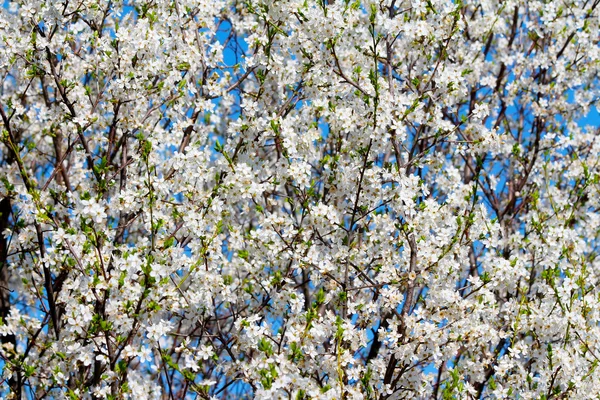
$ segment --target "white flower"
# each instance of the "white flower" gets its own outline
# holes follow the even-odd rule
[[[80,211],[81,215],[89,217],[98,224],[102,223],[105,218],[106,218],[106,214],[103,208],[99,203],[92,199],[87,200],[81,200],[81,204],[83,207]]]
[[[162,337],[168,334],[172,330],[173,324],[168,321],[162,320],[157,323],[150,325],[147,329],[147,336],[149,340],[158,341]]]
[[[199,349],[197,355],[204,360],[206,360],[212,357],[214,353],[212,346],[208,345],[202,345]]]
[[[149,347],[145,346],[143,346],[137,353],[138,358],[139,356],[140,363],[149,362],[147,361],[152,361],[153,358],[152,351]]]

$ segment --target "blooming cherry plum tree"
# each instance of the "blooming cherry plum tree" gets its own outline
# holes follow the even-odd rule
[[[600,0],[60,0],[7,1],[0,11],[0,233],[1,396],[8,399],[244,399],[523,399],[596,398],[600,392],[600,258],[600,135],[588,115],[598,115]]]

